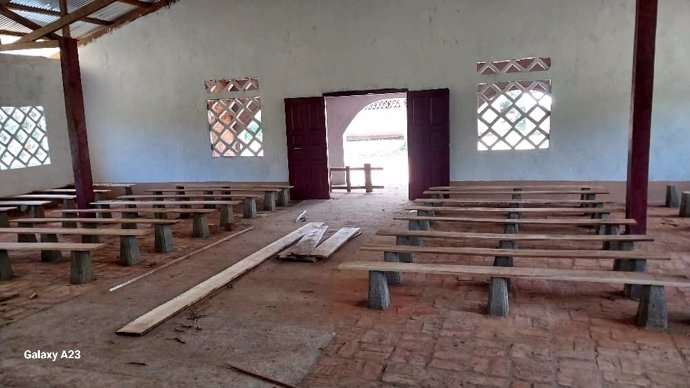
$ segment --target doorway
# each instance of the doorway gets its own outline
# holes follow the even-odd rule
[[[383,90],[327,93],[320,97],[297,98],[285,99],[286,127],[290,184],[294,186],[291,193],[294,199],[322,199],[330,197],[330,166],[345,167],[347,147],[348,162],[359,163],[366,161],[376,167],[376,162],[391,164],[387,173],[385,169],[378,179],[390,176],[388,172],[398,172],[398,177],[390,174],[394,184],[404,184],[404,164],[388,161],[403,158],[407,153],[408,199],[415,199],[423,196],[423,191],[432,186],[449,185],[449,89],[414,91],[387,89]],[[405,120],[397,119],[398,123],[404,122],[404,133],[391,124],[370,119],[375,113],[364,114],[361,119],[363,129],[349,128],[359,113],[395,105],[404,106]],[[344,179],[343,175],[335,174],[333,179]],[[340,110],[333,108],[341,104]],[[394,115],[393,108],[389,113]]]

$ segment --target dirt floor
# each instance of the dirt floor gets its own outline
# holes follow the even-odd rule
[[[68,263],[42,264],[35,254],[11,255],[17,278],[0,284],[0,386],[178,386],[269,387],[273,385],[231,369],[232,364],[293,385],[312,387],[419,386],[582,387],[617,386],[689,387],[690,381],[690,290],[666,289],[671,327],[665,331],[641,330],[632,324],[638,302],[625,299],[617,286],[517,280],[512,282],[510,318],[492,318],[483,314],[488,295],[488,279],[406,274],[403,285],[391,288],[392,307],[384,312],[366,309],[367,273],[337,271],[337,264],[351,260],[383,260],[378,253],[357,251],[362,244],[392,243],[394,238],[374,236],[377,229],[404,223],[391,219],[409,204],[403,189],[391,189],[371,194],[337,194],[333,200],[299,202],[249,221],[239,218],[235,230],[251,225],[256,229],[114,292],[107,289],[232,233],[218,230],[209,239],[191,239],[191,220],[174,227],[176,252],[154,255],[151,235],[142,241],[143,262],[131,268],[117,265],[117,239],[94,257],[97,281],[81,286],[68,285]],[[305,209],[308,221],[328,223],[329,235],[342,226],[359,226],[364,232],[329,259],[315,264],[270,259],[212,296],[170,319],[143,337],[124,337],[114,334],[118,328],[298,227],[295,217]],[[690,274],[690,219],[679,219],[673,209],[651,208],[649,233],[658,240],[641,248],[674,256],[670,263],[650,263],[650,271]],[[611,261],[574,262],[570,260],[524,262],[516,259],[516,264],[568,268],[611,268]],[[80,359],[34,360],[24,358],[25,351],[80,351]],[[420,255],[418,261],[450,263],[459,259]],[[491,258],[476,257],[462,262],[491,264]],[[525,226],[520,232],[559,232]],[[456,226],[438,225],[439,229],[470,230]],[[501,231],[493,227],[475,228],[471,230]]]

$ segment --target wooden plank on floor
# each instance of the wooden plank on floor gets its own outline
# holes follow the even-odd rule
[[[690,280],[686,276],[641,272],[607,271],[564,269],[486,266],[406,263],[390,262],[355,262],[342,263],[338,266],[338,270],[384,271],[452,275],[473,275],[491,277],[520,278],[561,281],[570,281],[617,284],[632,284],[655,285],[683,287],[690,287]]]
[[[307,233],[302,238],[298,243],[285,250],[278,256],[282,259],[297,259],[310,256],[312,252],[316,247],[325,233],[328,227],[327,224],[319,227],[313,228]]]
[[[139,336],[143,335],[184,309],[203,299],[225,285],[278,253],[301,238],[313,228],[321,226],[323,223],[309,223],[277,240],[243,259],[205,281],[195,286],[176,297],[148,312],[116,331],[117,334]]]
[[[319,258],[328,258],[341,247],[351,239],[361,234],[360,228],[349,227],[345,227],[340,229],[316,248],[311,254],[313,256]]]

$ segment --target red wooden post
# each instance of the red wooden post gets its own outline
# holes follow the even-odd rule
[[[60,38],[59,42],[64,96],[68,133],[70,145],[75,186],[77,198],[77,207],[81,209],[88,208],[90,203],[94,201],[93,183],[90,163],[83,97],[77,42],[74,38]]]
[[[626,203],[626,217],[636,219],[637,225],[627,227],[627,232],[633,234],[646,234],[648,191],[649,159],[651,128],[656,32],[658,0],[637,0],[635,28],[633,68],[630,129]]]

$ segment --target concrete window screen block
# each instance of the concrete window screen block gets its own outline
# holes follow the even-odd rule
[[[48,143],[46,123],[43,106],[24,106],[20,107],[2,106],[0,110],[0,170],[7,170],[46,165],[51,163]]]
[[[520,80],[492,83],[482,83],[478,84],[477,109],[478,138],[477,147],[478,151],[524,150],[547,149],[549,144],[551,109],[552,100],[551,95],[551,80],[539,80],[531,81]]]
[[[253,91],[259,89],[259,79],[256,77],[245,77],[243,78],[239,78],[216,80],[209,80],[205,81],[205,85],[206,91],[210,93],[233,92]]]
[[[263,132],[261,118],[261,99],[259,95],[254,97],[211,99],[207,100],[208,118],[211,148],[213,157],[263,157]]]
[[[545,57],[528,57],[524,58],[490,61],[483,61],[477,62],[477,71],[483,75],[491,75],[511,73],[519,73],[545,71],[549,70],[551,66],[551,58]]]

